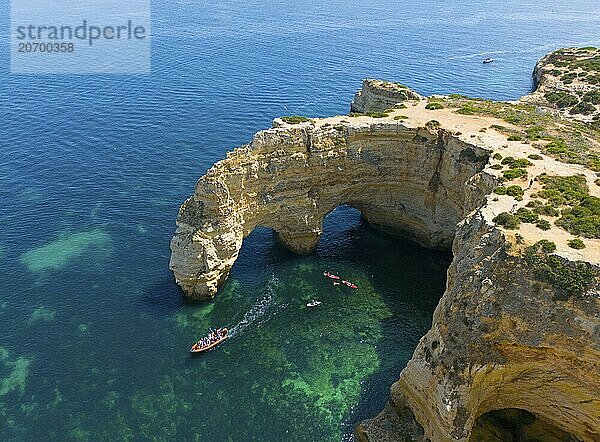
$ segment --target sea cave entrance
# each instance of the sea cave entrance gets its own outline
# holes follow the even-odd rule
[[[513,442],[526,441],[549,442],[579,442],[579,439],[567,432],[559,428],[551,422],[544,419],[526,410],[514,408],[505,408],[507,409],[493,410],[483,414],[476,421],[471,434],[470,442],[478,442],[482,441],[491,442]]]

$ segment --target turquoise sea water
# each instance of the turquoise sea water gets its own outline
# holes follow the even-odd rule
[[[347,1],[297,3],[154,0],[152,75],[9,75],[7,3],[0,5],[0,383],[0,440],[350,440],[356,423],[382,409],[389,389],[431,323],[431,316],[444,287],[450,255],[426,250],[368,229],[354,210],[343,206],[328,216],[322,241],[314,256],[296,257],[280,247],[270,231],[258,229],[246,241],[229,280],[212,303],[185,303],[168,270],[169,245],[179,204],[192,193],[195,180],[229,149],[245,142],[279,114],[317,116],[344,113],[363,76],[400,81],[424,94],[454,92],[499,99],[515,99],[530,90],[532,65],[546,52],[561,46],[600,44],[600,9],[596,1],[473,1],[369,2]],[[211,325],[233,327],[233,338],[211,353],[192,359],[187,348]],[[325,269],[337,272],[360,285],[356,292],[331,286],[321,274]],[[314,297],[324,302],[319,308],[307,309],[305,303]],[[498,59],[493,65],[481,65],[486,55]]]

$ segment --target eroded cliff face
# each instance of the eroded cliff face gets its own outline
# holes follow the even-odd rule
[[[172,244],[171,268],[187,296],[200,299],[213,297],[237,257],[243,238],[259,225],[274,228],[284,244],[297,253],[310,253],[318,242],[324,216],[342,203],[360,209],[369,222],[409,236],[427,247],[452,248],[454,259],[448,272],[447,288],[434,314],[432,329],[422,338],[412,358],[391,389],[390,401],[380,415],[361,424],[356,432],[360,440],[412,440],[419,441],[514,440],[514,431],[501,434],[479,419],[496,410],[526,410],[546,424],[531,427],[539,440],[600,440],[600,294],[598,290],[600,239],[585,238],[586,249],[568,247],[573,234],[555,225],[555,215],[545,217],[553,223],[538,227],[526,222],[512,231],[493,222],[500,213],[514,213],[541,203],[542,175],[582,176],[591,196],[600,197],[597,175],[583,165],[593,164],[597,140],[592,132],[585,132],[586,153],[576,144],[578,157],[569,156],[561,163],[563,151],[547,149],[547,142],[522,140],[521,135],[540,140],[537,120],[548,123],[551,111],[524,106],[501,110],[481,101],[460,101],[461,108],[443,108],[453,101],[426,100],[400,86],[368,80],[355,99],[352,110],[372,115],[342,116],[290,124],[277,119],[271,129],[257,133],[251,143],[228,154],[227,158],[215,164],[198,182],[194,195],[181,207]],[[503,159],[536,158],[519,173]],[[512,195],[491,192],[503,179],[519,191]],[[552,240],[557,250],[539,251],[540,240]],[[558,119],[544,137],[548,138],[567,123]],[[527,128],[514,125],[525,120]]]
[[[524,99],[539,103],[555,108],[566,117],[593,124],[600,125],[600,50],[592,47],[586,48],[568,48],[555,51],[546,55],[536,65],[533,73],[536,90]]]
[[[454,237],[457,223],[471,210],[481,204],[482,198],[494,186],[490,175],[485,179],[479,174],[488,160],[488,150],[461,140],[443,129],[411,128],[398,121],[381,121],[360,116],[351,121],[338,118],[331,122],[324,120],[291,125],[276,120],[274,128],[256,134],[251,144],[229,154],[228,158],[217,163],[198,182],[194,195],[182,205],[177,221],[178,227],[171,244],[172,254],[170,266],[178,282],[189,297],[200,299],[213,297],[236,259],[244,237],[258,226],[270,227],[278,233],[280,240],[291,250],[300,254],[313,252],[321,235],[323,217],[341,204],[347,204],[360,210],[369,222],[409,236],[427,247],[450,248]]]
[[[422,338],[411,360],[391,389],[391,405],[379,417],[362,423],[359,433],[364,440],[469,440],[477,418],[490,411],[516,408],[528,411],[579,440],[598,440],[600,412],[598,381],[600,345],[600,329],[598,325],[598,293],[593,282],[586,292],[566,300],[558,300],[555,288],[539,280],[531,266],[521,257],[520,248],[516,241],[485,221],[485,214],[478,210],[460,224],[453,247],[454,259],[448,272],[447,289],[435,312],[432,329]],[[411,425],[388,425],[402,415],[415,416]],[[470,440],[514,440],[510,438],[494,437],[493,433],[479,433],[479,437]],[[544,431],[537,440],[568,440],[551,437]]]
[[[409,100],[419,100],[423,98],[422,96],[403,85],[386,81],[373,79],[364,79],[362,89],[357,92],[351,104],[351,112],[365,113],[370,112],[381,112],[399,103]]]

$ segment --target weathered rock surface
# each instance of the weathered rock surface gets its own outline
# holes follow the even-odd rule
[[[408,127],[397,121],[373,121],[362,117],[351,122],[337,121],[335,125],[309,122],[291,126],[276,120],[276,127],[256,134],[251,144],[230,153],[228,158],[217,163],[198,182],[194,195],[182,205],[177,222],[178,227],[171,244],[172,254],[170,266],[178,282],[189,297],[202,299],[214,296],[236,259],[243,240],[257,225],[274,229],[283,243],[292,251],[303,254],[314,250],[322,232],[322,222],[325,215],[343,203],[360,210],[370,223],[406,234],[427,247],[450,248],[457,224],[471,210],[481,204],[483,196],[493,188],[492,177],[478,175],[488,161],[488,151],[463,141],[444,130]]]
[[[171,270],[187,296],[200,299],[213,297],[236,259],[244,237],[259,225],[273,228],[287,247],[298,253],[310,253],[319,241],[323,217],[342,203],[359,209],[369,222],[409,236],[427,247],[452,248],[454,259],[448,272],[447,288],[434,314],[432,329],[422,338],[412,358],[391,389],[390,402],[378,417],[363,422],[356,432],[360,440],[432,440],[514,440],[513,431],[496,431],[492,419],[477,419],[494,410],[505,410],[504,417],[514,415],[509,409],[525,410],[541,420],[526,427],[530,434],[541,432],[539,440],[559,440],[563,437],[600,441],[600,295],[598,288],[600,239],[586,239],[587,248],[581,252],[567,248],[568,233],[553,226],[549,232],[525,226],[516,233],[497,226],[492,220],[498,213],[525,206],[540,186],[530,182],[523,201],[493,194],[500,172],[492,167],[491,153],[519,156],[537,151],[530,145],[506,141],[506,135],[495,128],[506,122],[474,115],[458,115],[452,109],[425,110],[425,101],[403,88],[368,80],[355,99],[352,109],[365,113],[385,110],[406,101],[406,108],[389,111],[382,117],[333,117],[293,125],[277,119],[271,129],[257,133],[251,143],[228,154],[227,158],[215,164],[198,182],[194,194],[181,207],[172,244]],[[550,233],[557,244],[555,270],[567,280],[581,278],[574,266],[583,266],[589,276],[576,291],[542,278],[523,250]],[[529,169],[529,173],[584,174],[593,195],[600,195],[594,173],[579,165],[559,163],[547,156]],[[526,187],[528,178],[516,182]],[[546,432],[542,421],[553,427]]]
[[[351,105],[351,112],[365,113],[370,112],[381,112],[407,100],[418,100],[424,98],[404,85],[385,81],[372,79],[364,79],[361,91],[357,92]]]
[[[489,411],[516,408],[526,410],[582,440],[597,440],[600,435],[600,390],[597,383],[600,370],[600,327],[598,323],[598,292],[594,290],[567,302],[557,300],[553,288],[537,280],[531,269],[514,249],[519,248],[494,226],[488,224],[479,210],[460,224],[453,247],[454,259],[448,273],[447,290],[435,311],[432,329],[421,340],[412,358],[391,390],[391,405],[400,413],[408,407],[425,430],[423,437],[408,433],[415,440],[468,440],[476,418]],[[381,440],[369,437],[372,423],[368,421],[362,424],[368,440]],[[375,434],[381,427],[375,422]]]

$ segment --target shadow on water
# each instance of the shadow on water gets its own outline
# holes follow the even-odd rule
[[[444,292],[446,279],[444,275],[439,274],[437,280],[438,290],[421,293],[422,297],[418,301],[423,303],[421,307],[421,324],[410,324],[412,333],[406,333],[402,326],[400,317],[403,313],[397,311],[397,305],[388,298],[384,298],[384,302],[394,311],[394,318],[382,321],[383,341],[391,340],[401,334],[402,348],[392,348],[384,343],[376,347],[378,359],[387,363],[382,363],[382,369],[376,371],[363,381],[363,388],[358,403],[346,416],[343,423],[344,440],[354,440],[354,433],[357,426],[364,420],[374,417],[382,411],[390,396],[390,388],[399,378],[400,373],[404,369],[411,358],[421,338],[430,330],[432,322],[432,315]],[[446,270],[452,259],[451,253],[423,251],[440,255],[432,259],[447,263]],[[379,292],[390,288],[386,285],[375,282],[374,285]],[[389,241],[406,241],[392,236]],[[412,247],[420,247],[414,243]],[[384,235],[380,231],[378,235]]]
[[[141,312],[155,316],[163,317],[167,315],[171,315],[179,311],[185,304],[193,302],[185,299],[183,293],[179,287],[175,282],[172,275],[161,277],[161,279],[153,282],[143,293],[140,297],[135,300],[135,304]],[[200,304],[200,302],[195,303]]]
[[[320,253],[329,254],[327,247],[333,243],[343,247],[334,251],[335,255],[348,257],[355,267],[366,269],[371,275],[370,283],[376,292],[381,294],[382,300],[393,313],[392,317],[381,321],[383,339],[375,347],[381,366],[362,381],[362,389],[359,400],[346,416],[342,425],[345,440],[352,440],[355,428],[363,420],[374,416],[382,410],[389,397],[389,389],[411,357],[421,337],[430,329],[433,312],[445,290],[447,270],[452,260],[451,252],[429,250],[398,236],[385,233],[369,225],[357,210],[343,206],[331,213],[331,220],[325,219],[324,241],[320,246]],[[334,232],[332,226],[345,224],[345,230]],[[339,216],[344,216],[348,221],[340,223]]]

